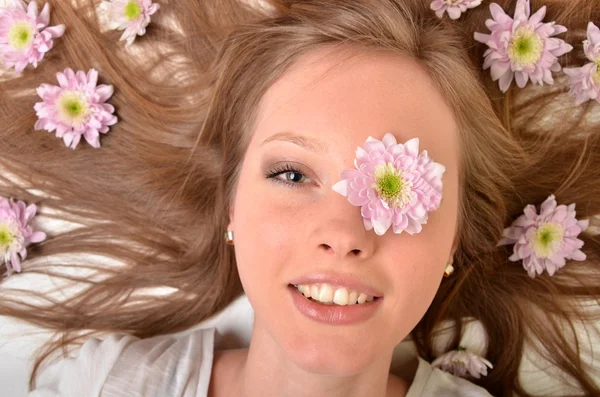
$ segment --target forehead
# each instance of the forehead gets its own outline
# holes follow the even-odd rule
[[[260,103],[251,146],[258,145],[270,136],[283,132],[290,132],[322,141],[329,156],[340,156],[342,161],[346,162],[353,158],[357,146],[362,146],[369,135],[380,140],[386,132],[392,132],[400,144],[415,136],[420,139],[420,150],[428,150],[435,160],[447,164],[456,161],[458,136],[453,116],[443,97],[425,71],[415,60],[401,55],[372,50],[342,51],[329,48],[320,48],[301,57],[268,89]]]

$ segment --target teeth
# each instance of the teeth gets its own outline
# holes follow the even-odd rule
[[[345,288],[339,288],[334,290],[332,286],[327,284],[322,284],[318,285],[312,284],[314,285],[296,285],[295,287],[306,297],[320,302],[326,304],[348,305],[363,304],[366,302],[370,302],[374,300],[374,296],[369,296],[364,293],[360,293],[356,291]]]
[[[334,292],[332,287],[328,285],[324,285],[319,289],[319,294],[317,300],[323,303],[332,303],[333,301],[333,296]]]

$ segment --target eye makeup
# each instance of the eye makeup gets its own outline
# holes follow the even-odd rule
[[[307,176],[307,172],[297,163],[282,161],[268,167],[264,173],[265,178],[292,188],[299,188],[301,189],[308,188],[306,181],[313,181]],[[283,179],[278,177],[281,175],[287,175],[292,177]]]

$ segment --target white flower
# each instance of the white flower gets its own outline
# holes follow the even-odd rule
[[[481,375],[487,376],[487,367],[493,368],[492,364],[486,359],[468,351],[460,345],[457,350],[450,351],[442,355],[432,362],[432,366],[439,368],[456,376],[461,377],[471,376],[471,377],[479,379]]]
[[[125,40],[127,46],[131,45],[139,34],[140,37],[146,33],[146,28],[151,21],[150,16],[159,11],[160,5],[155,3],[153,4],[151,0],[111,0],[100,3],[100,11],[105,14],[108,19],[108,29],[124,30],[120,40]]]
[[[450,18],[454,20],[458,19],[467,9],[475,8],[481,4],[481,0],[433,0],[430,5],[430,8],[435,11],[437,17],[442,18],[444,13],[447,12]]]

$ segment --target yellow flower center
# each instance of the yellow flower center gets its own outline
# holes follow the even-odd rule
[[[409,203],[410,199],[411,185],[401,177],[402,171],[401,169],[396,169],[391,162],[390,162],[385,165],[381,165],[376,168],[374,173],[375,181],[374,188],[381,199],[387,202],[389,206],[393,208],[398,207],[402,207]]]
[[[541,58],[544,46],[544,42],[534,31],[531,27],[524,26],[517,29],[509,43],[507,52],[510,59],[516,66],[517,70],[534,65]]]
[[[62,121],[72,125],[80,125],[86,122],[90,112],[89,104],[85,96],[76,91],[67,91],[61,95],[57,102],[58,103],[57,110]]]
[[[126,4],[124,12],[125,16],[129,21],[133,20],[137,18],[141,15],[142,11],[142,9],[140,5],[135,1],[130,1]]]
[[[27,21],[18,21],[8,30],[8,42],[10,46],[17,50],[22,50],[30,46],[34,38],[35,34],[35,26]]]
[[[600,85],[600,57],[598,58],[597,58],[595,62],[596,66],[596,72],[593,77],[594,80],[596,84]]]
[[[542,258],[549,258],[554,255],[557,251],[561,249],[563,242],[564,229],[560,224],[549,222],[541,225],[532,237],[531,245],[537,257]]]
[[[15,238],[14,231],[7,224],[3,223],[4,224],[0,224],[0,250],[6,252],[11,245],[12,245],[15,240]]]

